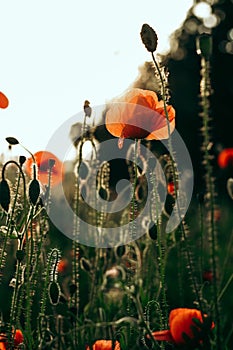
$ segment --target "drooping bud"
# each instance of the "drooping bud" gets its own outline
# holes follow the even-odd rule
[[[29,198],[32,204],[35,205],[36,205],[38,199],[40,194],[40,185],[38,180],[37,179],[33,179],[30,183],[29,188]]]
[[[55,281],[51,281],[53,282],[50,282],[48,289],[49,299],[50,299],[50,303],[55,306],[56,305],[58,304],[60,296],[60,288],[59,284]]]
[[[197,38],[196,46],[197,54],[201,55],[201,56],[207,60],[209,60],[212,54],[213,41],[211,36],[208,34],[203,34],[198,37]]]
[[[16,256],[17,260],[21,262],[21,260],[22,262],[26,254],[24,250],[19,249],[19,250],[16,251]]]
[[[77,289],[77,286],[73,283],[69,285],[69,287],[70,295],[73,296]]]
[[[148,230],[149,237],[153,240],[157,240],[158,232],[157,233],[157,228],[156,224],[152,221],[149,226],[150,226]]]
[[[20,166],[22,167],[22,166],[25,162],[26,161],[26,157],[24,156],[20,156],[19,159]]]
[[[10,199],[10,189],[8,183],[5,179],[3,179],[0,184],[0,203],[3,209],[4,209],[7,213],[9,209]]]
[[[121,246],[117,246],[115,249],[117,257],[121,257],[124,256],[125,252],[126,254],[126,249],[124,245],[119,245]]]
[[[107,201],[109,197],[109,195],[107,189],[103,188],[105,187],[100,187],[99,191],[99,195],[103,200]]]
[[[89,261],[90,260],[84,259],[86,258],[81,258],[80,263],[81,268],[86,271],[89,272],[91,269],[91,265]]]
[[[152,53],[153,52],[155,51],[157,47],[158,39],[157,35],[153,28],[151,27],[147,24],[143,24],[142,28],[140,33],[142,41],[148,51]]]
[[[19,142],[16,138],[12,137],[7,137],[6,140],[10,145],[15,145],[19,144]]]

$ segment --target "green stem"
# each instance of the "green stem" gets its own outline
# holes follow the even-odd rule
[[[203,126],[203,137],[204,163],[206,174],[205,173],[206,183],[206,188],[209,195],[209,200],[207,203],[208,207],[207,208],[210,215],[209,227],[208,228],[211,245],[211,255],[213,278],[212,289],[213,293],[214,309],[215,313],[216,333],[216,338],[218,350],[221,350],[221,330],[219,304],[218,298],[217,275],[217,263],[216,259],[217,253],[216,230],[216,224],[214,216],[215,202],[215,188],[214,184],[212,166],[210,162],[209,145],[210,145],[209,126],[209,95],[211,94],[210,73],[210,62],[203,57],[201,59],[201,71],[202,75],[201,84],[201,102],[202,106]]]
[[[226,283],[221,292],[218,296],[218,301],[219,303],[222,298],[227,289],[231,283],[233,279],[233,274],[232,274]]]
[[[137,310],[139,317],[140,321],[144,327],[147,333],[153,344],[155,349],[157,348],[157,343],[153,336],[151,331],[149,327],[148,326],[147,322],[145,320],[143,311],[139,297],[138,293],[133,299],[134,299]]]
[[[161,83],[162,89],[162,98],[164,106],[164,109],[166,117],[168,132],[168,148],[171,158],[171,163],[174,180],[174,188],[177,208],[177,212],[180,220],[180,226],[184,242],[186,246],[186,250],[187,258],[190,269],[190,271],[193,287],[195,291],[196,297],[200,306],[201,306],[201,300],[200,298],[196,280],[194,276],[194,271],[191,256],[191,254],[188,247],[186,243],[186,239],[187,241],[184,225],[184,220],[182,220],[181,212],[179,203],[178,198],[177,177],[177,173],[175,168],[174,159],[173,160],[174,154],[171,139],[171,134],[169,120],[169,116],[167,108],[166,99],[166,91],[163,77],[159,66],[156,60],[153,51],[152,54],[152,58],[156,68],[158,72]]]

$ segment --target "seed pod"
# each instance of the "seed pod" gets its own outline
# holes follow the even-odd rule
[[[25,256],[25,251],[20,249],[21,250],[17,250],[16,252],[16,256],[17,260],[21,262],[24,258]]]
[[[73,296],[77,289],[77,286],[73,283],[69,285],[69,287],[70,295]]]
[[[202,34],[201,36],[197,37],[196,48],[197,46],[197,53],[207,60],[209,60],[212,54],[212,49],[213,45],[212,38],[209,34]]]
[[[148,232],[149,236],[152,240],[157,240],[157,228],[156,224],[152,221],[149,228]]]
[[[6,140],[10,145],[15,145],[19,144],[19,142],[16,138],[12,137],[7,137]]]
[[[143,24],[142,28],[140,33],[142,41],[148,51],[152,53],[153,52],[155,51],[157,47],[158,39],[157,35],[153,28],[151,27],[147,24]]]
[[[51,281],[53,282],[50,282],[49,286],[48,291],[50,302],[52,305],[56,306],[58,304],[60,296],[60,288],[59,284],[55,281]]]
[[[40,185],[37,179],[33,179],[30,184],[29,187],[29,198],[32,204],[35,205],[36,205],[38,199],[40,194]]]
[[[124,255],[126,252],[126,247],[123,245],[121,245],[115,248],[117,249],[114,251],[116,251],[116,255],[119,257],[125,256]]]
[[[10,199],[10,189],[8,184],[6,180],[4,179],[3,179],[0,184],[0,203],[3,209],[4,209],[7,213],[9,209]]]
[[[99,195],[103,200],[107,201],[109,196],[108,193],[108,192],[105,188],[101,187],[100,187],[99,191]]]
[[[78,174],[77,175],[83,180],[87,179],[88,176],[90,171],[89,167],[87,163],[83,161],[80,165],[77,170],[78,170]]]
[[[86,271],[89,272],[91,269],[91,265],[89,261],[90,260],[84,259],[86,258],[81,258],[80,263],[81,268]]]
[[[25,162],[26,161],[26,157],[24,156],[20,156],[19,159],[20,166],[22,167],[22,166]]]

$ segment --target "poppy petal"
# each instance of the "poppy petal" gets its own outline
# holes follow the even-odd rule
[[[0,108],[4,109],[8,107],[9,103],[9,101],[5,94],[1,92],[0,93]]]
[[[45,185],[48,184],[48,177],[50,167],[51,169],[51,181],[52,179],[51,185],[56,185],[61,182],[62,182],[64,176],[63,169],[63,165],[61,161],[52,153],[47,151],[39,151],[34,154],[34,157],[38,167],[38,179],[41,183]],[[29,158],[26,162],[25,164],[25,168],[26,172],[30,177],[32,170],[33,159]],[[51,166],[51,160],[55,160],[55,162],[53,166]]]
[[[169,137],[169,135],[167,123],[166,121],[166,126],[163,127],[159,129],[152,132],[152,133],[145,138],[148,140],[157,140],[168,139]],[[170,134],[174,131],[175,127],[175,120],[173,120],[169,123],[170,129]]]
[[[122,97],[112,103],[106,113],[106,128],[114,137],[127,138],[146,139],[150,140],[155,139],[164,139],[169,137],[165,110],[163,101],[159,101],[156,93],[152,91],[135,88],[130,90]],[[170,124],[170,133],[175,129],[175,109],[169,105],[167,107],[168,116]]]
[[[171,334],[170,330],[163,330],[161,331],[157,331],[152,333],[152,334],[155,339],[155,340],[159,341],[163,341],[174,342],[174,341]]]

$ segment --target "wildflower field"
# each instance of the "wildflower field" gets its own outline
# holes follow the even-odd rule
[[[91,120],[94,108],[87,99],[83,107],[83,122],[77,123],[70,135],[77,150],[76,157],[69,167],[54,154],[46,150],[33,154],[16,135],[5,135],[10,149],[17,147],[28,155],[5,160],[1,165],[0,193],[0,349],[119,350],[186,349],[231,350],[233,346],[233,325],[232,321],[233,299],[232,269],[233,237],[232,213],[233,201],[233,148],[229,146],[215,152],[215,139],[218,129],[212,121],[212,106],[214,93],[212,67],[214,51],[212,32],[195,33],[195,47],[190,49],[198,62],[198,76],[197,111],[195,118],[199,120],[198,137],[199,159],[193,159],[188,143],[175,127],[180,123],[170,87],[169,63],[165,57],[155,56],[158,38],[155,29],[144,23],[140,31],[140,38],[151,61],[145,63],[140,76],[126,92],[106,104],[99,123],[95,124]],[[0,106],[2,110],[8,107],[8,97],[1,91]],[[90,151],[87,156],[83,149],[88,143]]]

